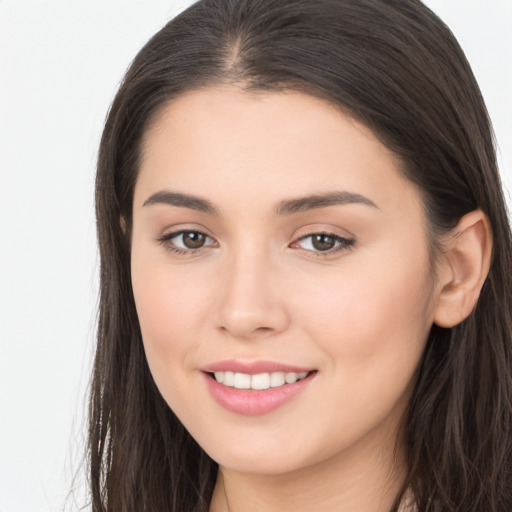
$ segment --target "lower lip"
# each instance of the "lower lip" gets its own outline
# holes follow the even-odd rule
[[[203,374],[209,391],[213,397],[222,407],[231,412],[242,415],[251,416],[261,415],[269,413],[277,409],[286,404],[307,388],[317,372],[312,372],[305,378],[292,384],[287,384],[277,387],[264,390],[248,390],[225,386],[219,383],[207,373]]]

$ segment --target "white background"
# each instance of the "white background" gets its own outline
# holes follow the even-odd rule
[[[93,187],[96,152],[104,118],[122,75],[139,48],[171,17],[192,2],[188,1],[65,0],[57,1],[0,0],[0,475],[0,512],[54,512],[77,509],[83,489],[81,473],[87,384],[89,378],[94,332],[98,267],[93,212]],[[479,81],[496,130],[501,170],[508,191],[512,186],[512,0],[427,0],[427,4],[446,21],[460,41]],[[74,497],[68,496],[73,486],[78,489]]]

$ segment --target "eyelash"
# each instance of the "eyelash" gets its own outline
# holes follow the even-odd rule
[[[201,231],[197,230],[193,230],[186,229],[162,235],[158,240],[168,250],[174,253],[181,255],[189,255],[194,254],[203,250],[205,246],[195,249],[184,249],[176,246],[171,243],[172,239],[184,234],[198,234],[203,236],[207,239],[213,240],[207,234]]]
[[[330,232],[322,231],[307,234],[301,237],[291,244],[291,246],[314,236],[324,235],[332,238],[335,244],[339,244],[335,248],[324,251],[305,249],[309,253],[313,254],[317,257],[327,257],[342,251],[352,249],[355,243],[355,239],[348,239]],[[190,248],[184,249],[176,246],[171,243],[171,240],[181,235],[187,234],[196,234],[201,235],[208,239],[213,240],[205,233],[198,230],[181,230],[169,233],[163,235],[157,239],[158,242],[165,246],[166,249],[176,254],[183,255],[191,255],[200,252],[208,246],[203,246],[199,248],[195,249]]]
[[[310,233],[301,237],[295,242],[291,245],[294,245],[301,241],[306,240],[315,236],[326,236],[333,239],[334,243],[338,244],[335,248],[324,251],[318,251],[306,249],[310,253],[318,257],[327,257],[337,253],[341,251],[345,251],[354,247],[355,241],[354,239],[349,239],[333,233],[324,231]]]

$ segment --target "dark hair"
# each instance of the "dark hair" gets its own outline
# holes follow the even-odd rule
[[[463,215],[480,207],[491,222],[494,245],[491,267],[476,308],[466,320],[450,330],[433,326],[418,370],[415,388],[404,425],[408,474],[392,510],[396,510],[405,488],[413,490],[419,511],[510,512],[512,508],[512,339],[512,239],[495,157],[492,130],[481,94],[464,54],[448,28],[418,0],[201,0],[171,21],[150,40],[133,61],[108,114],[100,148],[96,186],[96,213],[101,262],[101,277],[98,340],[90,402],[90,477],[94,512],[167,512],[208,511],[218,467],[198,446],[160,396],[147,365],[131,288],[130,267],[130,235],[133,197],[142,138],[162,106],[186,91],[233,82],[246,90],[268,91],[295,90],[327,100],[370,128],[403,162],[403,173],[421,188],[434,245],[438,235],[454,227]]]

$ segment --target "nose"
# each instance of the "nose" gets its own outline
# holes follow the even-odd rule
[[[230,259],[226,264],[221,281],[220,291],[216,314],[216,321],[218,328],[236,338],[245,340],[270,336],[285,330],[289,323],[289,314],[286,303],[286,289],[283,289],[282,274],[276,264],[271,262],[271,258],[264,256],[260,253],[247,254],[247,252]]]

